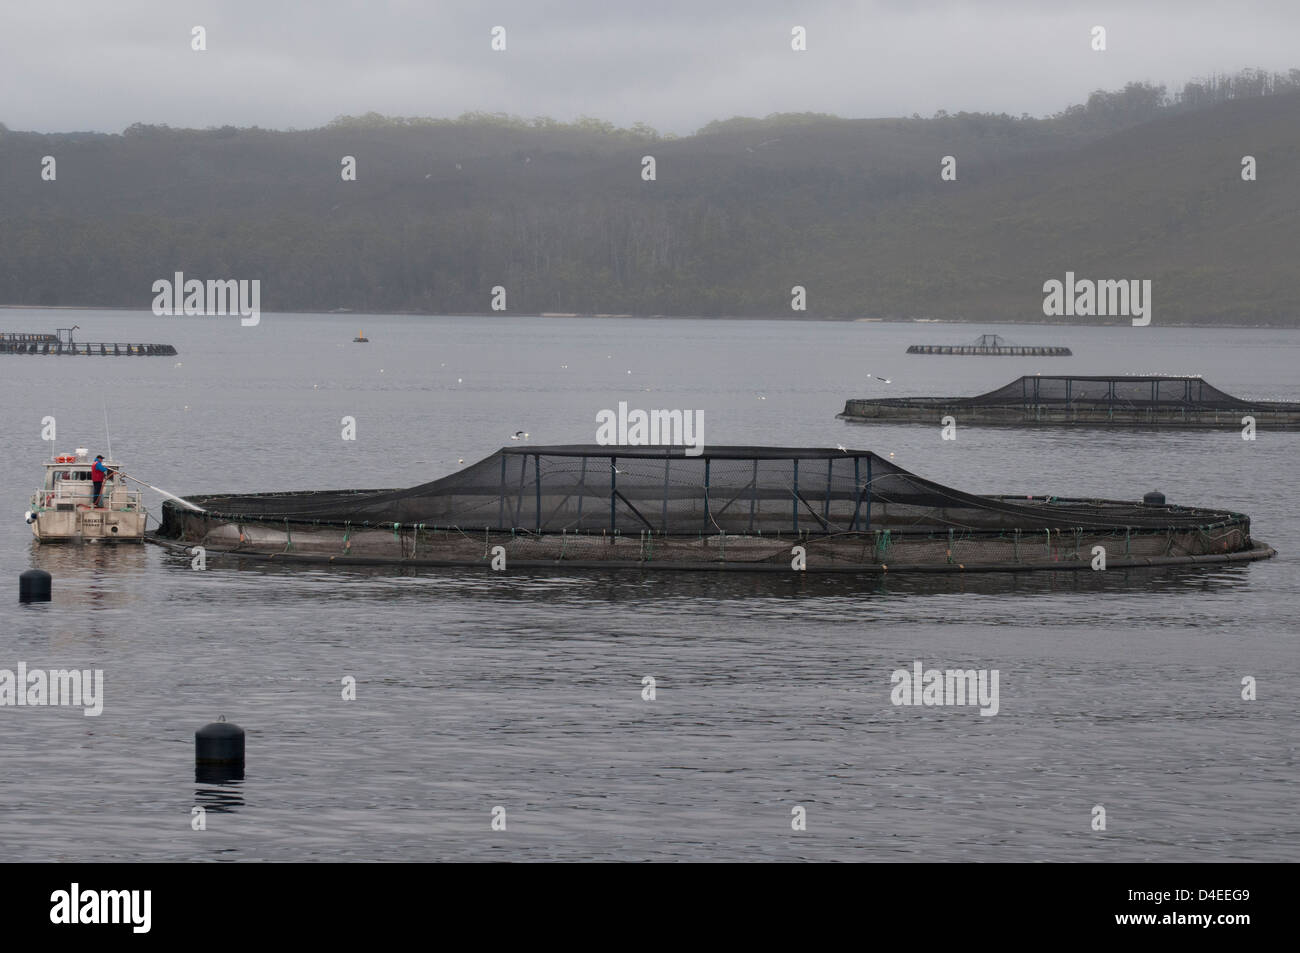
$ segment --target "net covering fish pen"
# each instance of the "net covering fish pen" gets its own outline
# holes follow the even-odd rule
[[[158,538],[178,544],[289,561],[485,565],[500,557],[511,567],[550,564],[696,569],[794,569],[801,560],[809,571],[958,571],[1087,567],[1097,545],[1106,546],[1110,566],[1249,559],[1272,553],[1251,541],[1249,517],[1225,511],[1053,497],[1022,498],[971,495],[916,476],[872,452],[798,448],[712,447],[700,456],[687,456],[682,448],[562,447],[506,448],[450,476],[408,489],[190,496],[200,513],[166,501]]]
[[[1248,415],[1257,426],[1291,430],[1300,428],[1300,402],[1249,400],[1235,397],[1197,377],[1169,376],[1057,376],[1027,375],[984,394],[965,397],[920,397],[849,399],[839,417],[848,420],[937,423],[945,414],[967,424],[1042,424],[1096,426],[1149,426],[1175,428],[1240,427]]]

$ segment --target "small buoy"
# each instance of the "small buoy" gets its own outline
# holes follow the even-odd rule
[[[52,577],[49,572],[38,569],[31,569],[20,574],[20,602],[26,603],[35,602],[51,602]]]
[[[1163,506],[1166,502],[1166,498],[1164,494],[1159,491],[1152,491],[1145,494],[1143,498],[1143,504],[1151,506]]]
[[[206,725],[195,732],[196,770],[196,780],[220,782],[231,780],[242,780],[245,760],[245,731],[236,724],[226,722],[223,714],[218,721]]]

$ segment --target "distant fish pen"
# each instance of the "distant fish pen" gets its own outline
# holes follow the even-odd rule
[[[175,356],[178,352],[174,346],[165,344],[80,342],[73,341],[71,331],[75,329],[58,329],[58,334],[30,333],[0,333],[0,354],[68,355],[87,356]]]
[[[1248,561],[1275,555],[1266,545],[1251,540],[1249,517],[1234,512],[1169,505],[1046,497],[976,496],[923,479],[868,451],[714,446],[700,456],[686,456],[681,447],[556,446],[502,449],[454,474],[414,488],[189,496],[202,512],[164,501],[162,524],[153,540],[173,547],[291,562],[386,565],[543,567],[840,572],[958,572],[1088,569],[1095,558],[1094,546],[1106,547],[1107,568]]]
[[[1008,344],[1001,336],[985,334],[969,345],[913,345],[908,347],[906,353],[911,354],[942,355],[982,355],[1005,356],[1072,356],[1071,348],[1059,346],[1024,346]]]
[[[848,399],[839,418],[852,421],[938,424],[944,416],[951,416],[960,423],[980,425],[1042,425],[1100,427],[1154,427],[1176,429],[1242,427],[1244,417],[1252,417],[1256,427],[1283,430],[1300,429],[1300,402],[1255,401],[1236,398],[1195,377],[1163,376],[1033,376],[1024,376],[996,390],[973,397],[928,397]]]

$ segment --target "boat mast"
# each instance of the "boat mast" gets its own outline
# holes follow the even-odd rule
[[[105,402],[101,399],[101,404],[103,411],[106,436],[107,450],[107,458],[110,463],[113,459],[111,445],[111,437],[109,427],[107,411]]]

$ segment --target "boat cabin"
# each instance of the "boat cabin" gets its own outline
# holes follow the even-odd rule
[[[77,505],[90,505],[93,494],[92,468],[95,461],[89,459],[88,450],[78,449],[76,454],[57,454],[52,462],[46,463],[43,489],[49,500],[45,505],[61,509],[70,509]],[[111,473],[106,479],[101,499],[101,505],[105,505],[115,488],[121,485],[121,480]],[[109,460],[104,463],[111,471],[114,466]]]

